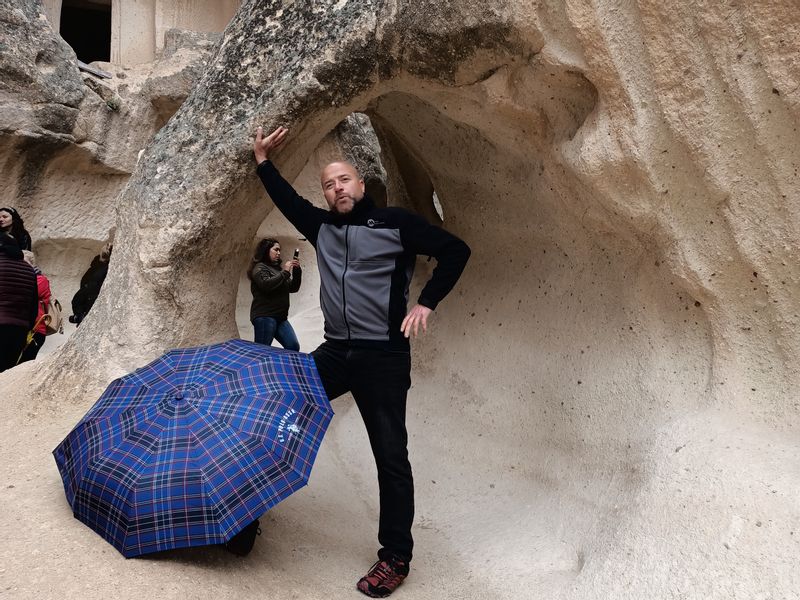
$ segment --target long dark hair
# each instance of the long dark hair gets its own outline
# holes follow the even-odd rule
[[[256,265],[261,262],[268,264],[273,264],[269,259],[269,252],[272,248],[274,246],[280,242],[272,238],[265,238],[260,241],[256,247],[255,251],[248,269],[247,274],[248,278],[252,281],[252,274]]]
[[[18,244],[22,248],[30,237],[28,233],[25,229],[23,220],[19,213],[14,208],[2,207],[1,206],[0,211],[4,211],[8,213],[12,216],[12,221],[10,230],[8,232],[16,239]]]
[[[0,230],[0,253],[4,254],[14,259],[21,260],[23,256],[20,246],[17,240],[8,233]]]

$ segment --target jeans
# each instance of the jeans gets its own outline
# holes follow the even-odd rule
[[[299,342],[293,329],[288,320],[279,321],[271,317],[256,317],[253,321],[255,333],[254,342],[271,346],[273,339],[277,339],[283,348],[296,351],[300,349]]]
[[[351,391],[365,425],[377,468],[379,488],[380,510],[378,539],[382,547],[377,554],[382,561],[393,556],[405,561],[411,561],[413,545],[411,530],[414,513],[413,479],[407,451],[407,433],[405,424],[406,398],[410,383],[410,353],[402,351],[389,351],[349,347],[346,343],[326,341],[312,353],[328,397],[332,399]]]

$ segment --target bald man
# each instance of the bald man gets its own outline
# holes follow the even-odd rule
[[[283,179],[269,158],[285,140],[289,130],[281,127],[265,137],[261,128],[257,129],[254,150],[258,174],[275,205],[315,248],[320,276],[320,298],[324,321],[324,342],[312,354],[330,400],[351,391],[363,419],[377,466],[380,500],[378,560],[357,583],[357,589],[370,597],[387,597],[408,575],[413,546],[411,531],[414,509],[412,471],[408,460],[405,415],[411,363],[409,337],[427,331],[427,318],[457,282],[471,253],[467,245],[455,236],[428,223],[418,215],[397,207],[378,208],[365,193],[364,181],[350,162],[332,162],[321,171],[321,185],[329,210],[319,209],[303,198]],[[417,255],[433,256],[438,263],[415,305],[406,313],[409,288]]]

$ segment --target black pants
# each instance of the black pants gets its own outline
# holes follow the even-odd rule
[[[0,373],[16,365],[25,344],[27,337],[28,330],[26,327],[10,325],[0,325]]]
[[[405,419],[407,392],[410,386],[410,353],[348,347],[346,343],[326,341],[312,353],[327,394],[331,400],[349,391],[352,393],[365,424],[377,468],[380,498],[379,541],[382,547],[377,554],[382,560],[394,555],[404,561],[411,561],[413,545],[411,530],[414,513],[413,482],[411,468],[408,459]]]

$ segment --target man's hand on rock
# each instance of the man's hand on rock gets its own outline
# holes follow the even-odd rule
[[[406,338],[409,338],[412,334],[415,338],[418,334],[418,330],[421,323],[422,327],[423,333],[427,333],[427,317],[433,312],[430,308],[417,304],[407,314],[401,325],[401,330]]]
[[[262,127],[258,127],[256,133],[254,144],[254,153],[257,164],[269,159],[272,152],[282,145],[289,131],[286,127],[279,127],[266,137],[264,137]]]

